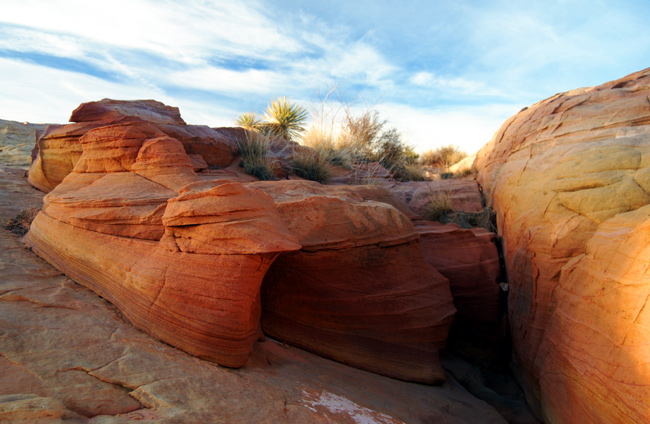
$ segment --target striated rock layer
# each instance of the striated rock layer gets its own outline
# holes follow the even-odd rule
[[[472,396],[450,376],[444,386],[430,386],[400,381],[349,367],[271,340],[256,342],[246,367],[237,370],[227,369],[193,357],[153,338],[125,322],[115,308],[86,288],[74,283],[23,247],[17,236],[0,228],[0,328],[0,422],[19,423],[175,423],[254,423],[265,424],[288,423],[355,423],[426,424],[434,422],[461,424],[501,424],[507,422],[492,407]],[[0,221],[4,222],[24,208],[41,203],[42,194],[28,186],[21,170],[0,168]]]
[[[438,358],[455,312],[447,280],[425,262],[411,219],[392,205],[371,199],[390,201],[388,193],[374,188],[324,187],[317,183],[296,181],[245,183],[224,179],[211,181],[197,176],[185,145],[162,127],[178,110],[147,101],[133,103],[109,101],[82,105],[72,116],[91,123],[73,124],[80,134],[72,144],[82,150],[70,173],[44,198],[42,209],[24,240],[39,256],[110,301],[138,328],[193,355],[232,367],[243,367],[259,335],[262,297],[269,316],[276,313],[284,322],[268,320],[267,331],[281,339],[354,366],[406,380],[438,384],[445,379]],[[303,298],[291,291],[296,280],[318,296]],[[279,254],[282,260],[265,283],[265,295],[259,295],[264,276]],[[311,333],[310,344],[304,343],[305,328]],[[355,284],[352,297],[343,292]],[[309,318],[310,331],[303,319],[313,312]],[[135,116],[122,116],[132,110]]]
[[[269,270],[262,285],[262,329],[275,338],[347,364],[381,374],[405,380],[439,384],[444,381],[444,374],[440,366],[438,353],[444,346],[455,311],[449,290],[449,282],[424,260],[417,234],[408,218],[389,204],[363,199],[362,195],[372,196],[378,190],[360,186],[361,195],[354,192],[356,188],[325,187],[315,183],[288,181],[281,183],[258,183],[254,185],[273,196],[283,221],[302,246],[300,251],[282,254]]]
[[[96,102],[83,103],[71,114],[69,125],[50,125],[38,139],[33,161],[29,171],[29,183],[41,191],[50,192],[75,168],[83,150],[79,139],[91,130],[113,124],[122,124],[130,122],[147,122],[158,131],[161,136],[166,135],[181,142],[186,153],[193,155],[193,160],[200,166],[225,167],[232,163],[237,140],[245,138],[245,130],[238,128],[210,128],[206,126],[188,125],[181,118],[178,108],[168,106],[153,100],[123,101],[106,99]]]
[[[650,422],[650,351],[649,307],[650,285],[647,262],[650,190],[650,68],[616,81],[559,94],[538,103],[510,118],[479,153],[475,162],[479,180],[497,212],[500,231],[504,239],[505,258],[510,280],[509,311],[516,363],[530,402],[549,423],[600,422]]]
[[[449,335],[448,346],[457,353],[469,360],[484,365],[503,366],[504,359],[509,357],[508,350],[509,346],[505,299],[499,284],[504,281],[501,271],[501,265],[495,239],[497,235],[482,228],[464,229],[455,224],[444,224],[416,219],[414,223],[419,236],[425,260],[450,281],[450,289],[457,312]]]
[[[25,241],[34,251],[71,277],[91,288],[116,306],[137,327],[196,356],[232,367],[244,366],[259,333],[260,298],[259,293],[262,277],[279,252],[301,248],[281,221],[271,199],[258,190],[236,183],[202,186],[200,191],[190,183],[200,183],[180,142],[164,135],[149,123],[135,121],[99,127],[86,133],[79,141],[84,151],[71,174],[44,199],[44,208],[34,221]],[[269,235],[271,242],[260,236],[261,232]]]

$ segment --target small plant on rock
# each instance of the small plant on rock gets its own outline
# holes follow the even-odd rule
[[[238,141],[236,146],[237,152],[241,159],[241,165],[247,174],[251,175],[263,181],[277,179],[274,173],[274,161],[270,158],[268,154],[270,150],[272,141],[268,136],[254,132],[247,132],[246,136]]]
[[[327,153],[322,150],[315,150],[307,152],[298,151],[294,153],[292,161],[292,167],[295,174],[299,177],[325,184],[330,180],[331,174],[328,166],[329,162],[327,155]]]
[[[34,219],[41,209],[37,207],[33,207],[21,211],[18,215],[14,217],[9,219],[5,225],[4,228],[21,237],[25,235],[29,231],[31,223]]]

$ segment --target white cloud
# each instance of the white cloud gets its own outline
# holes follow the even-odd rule
[[[243,71],[236,71],[222,68],[212,67],[203,67],[184,71],[174,72],[168,75],[167,81],[181,87],[188,87],[205,90],[210,90],[223,93],[238,93],[259,94],[272,93],[289,85],[290,81],[282,73],[265,70],[248,69]]]
[[[274,22],[262,14],[257,2],[203,1],[192,0],[186,1],[116,0],[108,2],[80,2],[73,0],[63,0],[43,2],[38,0],[24,0],[3,5],[3,12],[0,21],[20,26],[36,28],[44,32],[67,35],[92,43],[108,46],[145,50],[186,64],[199,64],[215,52],[227,55],[237,55],[266,58],[272,52],[290,53],[298,50],[299,46],[292,38],[282,33]]]
[[[497,89],[490,88],[480,81],[469,80],[461,77],[451,78],[444,78],[430,72],[417,72],[411,76],[410,81],[412,84],[423,88],[444,90],[451,93],[459,93],[475,95],[496,95],[500,94]]]
[[[48,123],[65,123],[74,109],[82,103],[107,98],[130,100],[135,99],[154,99],[173,106],[178,106],[185,121],[189,123],[216,126],[232,126],[233,118],[240,112],[218,105],[187,100],[170,96],[159,90],[135,85],[125,85],[107,81],[91,76],[0,58],[0,75],[6,75],[3,79],[2,102],[0,102],[0,118],[9,120]]]
[[[389,103],[377,105],[377,109],[381,114],[381,116],[389,119],[388,127],[395,126],[402,134],[404,141],[414,146],[419,153],[441,146],[452,144],[457,145],[469,153],[477,151],[487,143],[507,118],[517,113],[521,106],[511,105],[464,106],[433,109],[416,108],[400,104]]]

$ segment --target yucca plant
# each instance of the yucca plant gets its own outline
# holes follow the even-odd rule
[[[308,114],[307,110],[300,106],[291,103],[284,97],[280,97],[269,104],[264,115],[266,121],[262,124],[269,133],[287,139],[285,140],[293,141],[301,135],[305,131],[304,124]]]
[[[258,131],[260,126],[262,123],[261,119],[259,119],[256,113],[246,112],[238,117],[236,120],[236,125],[251,131]]]

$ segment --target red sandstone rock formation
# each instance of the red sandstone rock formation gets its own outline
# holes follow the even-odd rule
[[[498,214],[499,231],[504,237],[505,258],[510,280],[509,310],[516,363],[530,402],[548,423],[600,422],[650,422],[650,382],[648,301],[650,289],[647,261],[650,191],[650,68],[600,86],[580,89],[556,95],[527,108],[510,118],[478,154],[475,165],[479,172],[479,179]]]
[[[191,169],[191,163],[179,141],[169,138],[150,124],[143,122],[128,122],[96,128],[81,137],[80,143],[84,151],[71,174],[44,199],[44,207],[24,240],[34,251],[77,281],[89,287],[116,305],[135,326],[196,356],[232,367],[244,366],[259,333],[260,289],[262,278],[278,252],[301,248],[281,221],[271,199],[257,190],[234,183],[214,187],[200,182]]]
[[[269,315],[278,314],[285,322],[269,321],[270,334],[349,364],[402,379],[433,383],[445,380],[438,358],[454,313],[447,280],[426,263],[410,219],[395,207],[362,197],[392,200],[386,191],[367,187],[324,187],[317,183],[293,181],[249,184],[226,180],[210,181],[195,174],[184,143],[169,135],[186,128],[167,123],[178,111],[154,103],[151,113],[145,113],[148,101],[134,104],[135,116],[122,116],[132,110],[122,102],[83,105],[72,116],[92,121],[59,128],[65,135],[74,126],[76,139],[71,143],[82,151],[68,175],[45,197],[43,209],[24,240],[34,251],[67,274],[113,303],[136,327],[191,354],[231,367],[243,367],[259,334],[260,286],[269,266],[282,252],[281,264],[274,269],[266,294]],[[321,294],[319,299],[305,299],[280,286],[305,279],[310,283],[303,286]],[[316,312],[320,303],[322,311],[310,317],[311,343],[303,343],[302,310]],[[41,169],[48,169],[46,150],[41,152]],[[348,298],[343,293],[354,283],[356,295]],[[283,308],[288,303],[298,309]],[[303,249],[294,256],[289,252]]]
[[[488,364],[497,364],[505,359],[503,355],[508,347],[506,310],[505,305],[501,305],[502,296],[499,284],[503,281],[499,256],[495,242],[496,235],[482,228],[464,229],[455,224],[442,224],[435,222],[415,220],[415,228],[420,236],[420,240],[425,260],[450,281],[450,288],[457,311],[451,331],[449,342],[454,350],[475,363]]]
[[[236,140],[244,137],[245,133],[241,128],[220,128],[214,129],[204,126],[186,125],[180,116],[178,108],[167,106],[154,100],[120,101],[105,99],[101,101],[81,104],[72,114],[70,120],[74,124],[62,125],[50,125],[37,142],[37,149],[29,173],[29,183],[43,191],[48,192],[58,185],[74,168],[82,153],[80,138],[93,129],[113,124],[121,124],[129,122],[147,122],[158,131],[160,136],[166,135],[181,142],[187,154],[192,154],[200,166],[203,161],[206,166],[224,167],[233,162]]]
[[[417,234],[407,217],[388,204],[365,200],[355,192],[355,187],[329,187],[310,182],[286,181],[279,183],[259,183],[253,184],[273,196],[283,221],[303,246],[300,251],[280,255],[265,277],[262,287],[262,328],[271,336],[335,360],[377,373],[405,380],[440,384],[444,379],[438,355],[445,342],[454,314],[448,281],[424,260]],[[368,195],[371,188],[361,187],[361,193]]]

